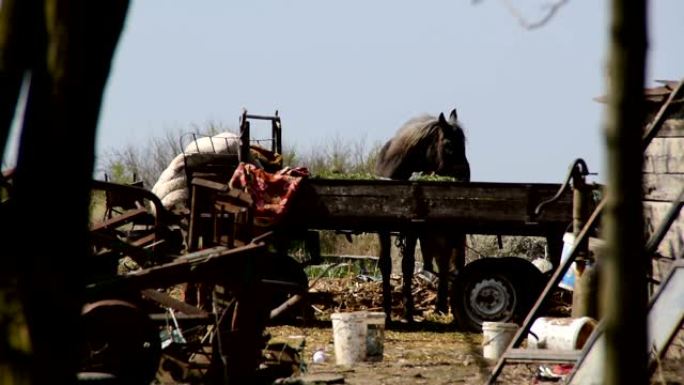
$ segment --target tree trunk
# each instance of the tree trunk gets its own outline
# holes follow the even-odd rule
[[[78,365],[79,317],[82,304],[82,276],[83,260],[88,257],[88,212],[94,157],[95,134],[102,96],[114,51],[122,28],[128,5],[128,0],[89,1],[85,0],[23,0],[13,4],[26,3],[22,20],[2,17],[0,29],[10,36],[28,25],[33,26],[31,39],[21,42],[28,55],[19,68],[2,67],[1,79],[13,85],[12,93],[2,90],[2,135],[4,141],[12,96],[16,97],[16,73],[30,73],[30,83],[22,128],[13,199],[13,215],[1,218],[4,226],[11,227],[9,242],[12,247],[12,256],[17,262],[18,286],[31,340],[31,377],[34,384],[73,384]],[[3,7],[11,6],[13,1],[4,0]]]
[[[642,0],[612,0],[611,37],[608,76],[609,99],[605,131],[607,150],[607,203],[604,215],[604,235],[607,245],[607,254],[604,260],[603,299],[606,328],[606,353],[605,372],[606,384],[644,384],[648,383],[646,333],[647,287],[646,283],[647,261],[643,251],[644,247],[641,174],[642,168],[642,125],[644,114],[643,97],[646,45],[646,2]]]

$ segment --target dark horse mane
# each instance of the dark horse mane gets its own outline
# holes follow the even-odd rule
[[[413,172],[433,173],[444,176],[450,176],[463,181],[470,181],[470,169],[465,153],[465,134],[457,119],[456,110],[454,109],[447,120],[441,112],[438,118],[430,115],[424,115],[411,119],[401,126],[393,138],[388,141],[381,149],[377,159],[375,171],[377,175],[391,179],[408,180]]]

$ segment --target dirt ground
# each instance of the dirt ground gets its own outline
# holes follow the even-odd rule
[[[269,328],[268,332],[275,338],[297,344],[304,338],[305,344],[302,357],[309,375],[333,374],[342,375],[346,384],[357,385],[384,384],[475,384],[482,383],[489,371],[490,364],[483,359],[481,347],[481,335],[451,331],[447,331],[445,325],[426,325],[428,330],[420,330],[403,327],[403,330],[386,330],[385,335],[383,360],[379,362],[364,362],[349,368],[337,366],[335,360],[332,328],[327,324],[314,327],[302,328],[287,326]],[[313,353],[321,349],[325,355],[325,362],[318,364],[312,362]]]
[[[282,378],[274,384],[296,384],[303,385],[318,384],[381,385],[418,384],[431,385],[454,384],[483,384],[490,374],[495,363],[483,358],[482,333],[470,333],[457,330],[449,316],[435,315],[434,310],[435,291],[423,282],[417,281],[415,290],[417,322],[409,324],[399,322],[402,307],[399,302],[393,308],[395,322],[384,331],[384,353],[380,361],[359,363],[350,368],[336,365],[332,325],[329,317],[332,312],[364,310],[379,311],[381,296],[378,282],[355,282],[349,278],[320,280],[314,287],[324,294],[312,307],[315,311],[315,316],[304,323],[301,318],[293,323],[299,326],[272,326],[267,328],[271,348],[266,348],[268,383],[274,378]],[[651,384],[666,385],[684,384],[684,346],[679,343],[684,340],[684,333],[680,332],[669,358],[661,363],[651,379]],[[557,365],[542,366],[538,365],[507,365],[497,380],[499,384],[546,384],[563,383],[538,377],[541,367],[549,371],[567,369]],[[180,384],[167,376],[158,378],[158,384]],[[321,351],[326,359],[320,363],[313,363],[314,353]],[[283,375],[273,375],[272,369]]]
[[[304,371],[287,383],[304,384],[321,383],[342,383],[352,385],[388,385],[411,384],[432,385],[455,384],[483,384],[488,377],[494,365],[482,356],[482,334],[450,331],[448,325],[436,323],[419,324],[410,328],[400,324],[400,330],[387,330],[385,334],[383,359],[379,362],[363,362],[349,368],[336,365],[335,360],[332,329],[330,323],[321,323],[315,326],[305,328],[289,326],[272,327],[268,329],[274,341],[288,342],[291,346],[299,346],[304,341],[302,357]],[[555,384],[559,381],[545,380],[536,377],[540,365],[508,365],[499,377],[499,384]],[[661,385],[684,384],[684,361],[681,357],[665,360],[652,376],[651,383]],[[321,349],[325,355],[325,363],[313,363],[313,353]],[[549,365],[547,369],[554,369],[553,365]]]
[[[450,317],[434,315],[433,308],[436,293],[425,282],[415,281],[415,295],[419,322],[411,325],[395,322],[385,331],[383,361],[359,363],[350,368],[336,365],[330,312],[335,311],[371,310],[379,311],[380,291],[379,282],[365,283],[352,282],[346,279],[328,279],[318,282],[314,287],[333,295],[317,309],[316,320],[305,326],[282,326],[270,327],[266,330],[271,336],[271,341],[285,343],[300,350],[300,373],[284,383],[302,384],[323,383],[341,383],[353,385],[412,384],[438,385],[445,384],[484,384],[495,364],[485,359],[482,354],[482,334],[457,331]],[[499,384],[549,384],[558,383],[559,379],[551,380],[538,377],[540,365],[507,365],[499,376]],[[684,384],[684,356],[676,354],[671,358],[662,362],[652,378],[651,384],[667,385]],[[313,363],[313,356],[316,351],[323,351],[325,358],[324,363]],[[570,369],[554,365],[541,366],[550,371],[566,372]],[[402,306],[398,306],[395,310],[399,312]]]

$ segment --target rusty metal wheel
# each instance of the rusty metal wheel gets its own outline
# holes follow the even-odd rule
[[[132,303],[115,299],[99,301],[85,305],[82,312],[84,341],[82,347],[82,357],[81,370],[85,372],[96,372],[113,374],[121,383],[147,385],[153,380],[157,371],[161,354],[161,344],[158,330],[146,313],[139,309]]]

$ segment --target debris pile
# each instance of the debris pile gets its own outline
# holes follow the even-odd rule
[[[382,279],[379,277],[364,275],[331,278],[320,278],[312,282],[310,290],[312,306],[316,312],[317,318],[324,319],[329,319],[330,314],[337,312],[344,312],[364,310],[375,311],[382,311]],[[437,278],[429,272],[421,271],[414,275],[412,281],[413,296],[417,315],[434,313],[437,296]],[[572,293],[559,289],[551,296],[545,315],[559,317],[570,316]],[[392,317],[402,318],[404,306],[401,290],[402,286],[402,278],[398,275],[391,275],[392,295]]]
[[[328,319],[331,313],[365,310],[374,311],[382,311],[382,278],[363,275],[336,278],[319,278],[310,289],[312,300],[312,305],[317,313],[317,317]],[[413,276],[412,284],[413,296],[415,303],[416,314],[433,311],[437,297],[435,280],[425,279],[425,275],[419,273]],[[392,315],[398,317],[402,316],[404,307],[401,291],[402,285],[402,277],[393,274],[391,278],[392,294]]]

